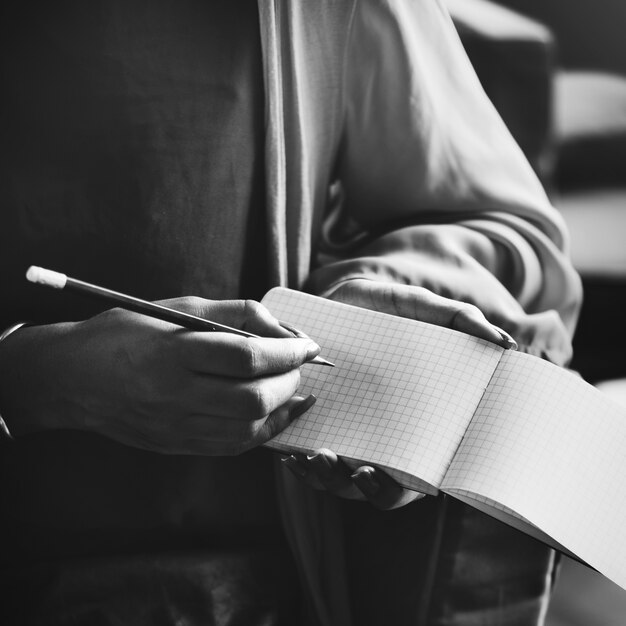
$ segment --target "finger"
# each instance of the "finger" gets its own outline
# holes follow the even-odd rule
[[[189,331],[176,335],[179,359],[182,365],[191,371],[243,379],[251,379],[289,371],[299,367],[319,354],[321,348],[310,339],[298,338],[248,338],[226,333],[206,333]]]
[[[414,286],[360,279],[347,282],[342,288],[333,295],[342,301],[372,309],[453,329],[497,344],[510,349],[515,343],[509,335],[489,322],[478,308],[473,305],[441,296],[425,288]]]
[[[365,498],[363,494],[350,479],[350,470],[332,451],[325,449],[320,449],[309,455],[295,453],[282,459],[283,465],[289,469],[300,481],[317,490],[323,490],[344,498],[364,500]]]
[[[308,335],[302,331],[291,324],[283,320],[279,322],[282,328],[286,329],[288,331],[295,337],[301,338],[310,339],[309,335]]]
[[[245,321],[246,300],[214,300],[193,296],[186,296],[184,297],[174,298],[157,301],[157,303],[173,309],[236,328],[241,329]]]
[[[294,396],[300,383],[300,371],[296,369],[280,374],[249,380],[194,374],[194,379],[186,386],[186,392],[180,401],[184,411],[189,414],[223,417],[249,421],[264,419]]]
[[[501,336],[502,340],[501,346],[507,349],[518,350],[519,347],[517,341],[507,332],[498,326],[492,323],[493,326],[498,332]]]
[[[267,308],[260,303],[253,300],[211,300],[192,296],[159,301],[159,304],[200,317],[266,337],[290,337],[294,336],[287,329],[283,328],[277,319],[271,314]]]
[[[224,418],[201,416],[192,416],[181,421],[180,445],[191,453],[229,455],[236,455],[258,446],[262,445],[277,435],[302,414],[311,408],[316,401],[316,397],[311,394],[306,397],[298,395],[291,398],[266,418],[250,422],[245,422]]]
[[[262,445],[272,439],[285,429],[295,420],[309,410],[315,403],[317,399],[315,395],[310,394],[305,397],[299,396],[295,396],[270,414],[268,418],[261,423],[259,429],[250,442],[251,447]]]
[[[251,300],[246,300],[244,303],[242,328],[250,332],[266,337],[289,337],[293,336],[289,329],[284,327],[269,311],[265,306],[258,302]]]
[[[282,465],[288,469],[300,481],[310,487],[317,490],[323,490],[324,487],[315,474],[310,468],[306,462],[306,455],[295,453],[284,457],[281,460]]]
[[[506,349],[517,349],[517,344],[513,338],[503,330],[489,322],[478,308],[470,304],[457,303],[457,309],[451,321],[450,327],[461,332],[495,343]]]
[[[325,489],[331,493],[340,497],[349,498],[362,498],[362,495],[351,479],[350,474],[350,470],[336,454],[330,450],[322,448],[307,456],[303,464],[307,467],[308,470]]]
[[[328,491],[345,498],[364,500],[364,496],[350,480],[348,468],[342,463],[341,473],[339,477],[332,475],[335,471],[327,459],[320,456],[319,451],[308,456],[304,454],[295,452],[291,455],[283,458],[282,462],[301,482],[314,489]]]
[[[424,497],[424,494],[403,489],[400,485],[387,474],[380,470],[370,466],[361,466],[352,474],[351,478],[354,483],[372,505],[382,510],[388,510],[401,507],[414,500]]]

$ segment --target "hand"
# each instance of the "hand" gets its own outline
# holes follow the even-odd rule
[[[327,449],[320,449],[308,456],[298,453],[282,458],[283,464],[297,477],[312,488],[327,491],[339,497],[360,500],[367,500],[378,509],[385,510],[397,508],[417,499],[424,497],[424,494],[404,489],[386,473],[379,469],[371,466],[361,466],[352,471],[334,452]]]
[[[503,330],[490,324],[479,310],[474,306],[440,296],[424,288],[364,279],[354,279],[344,283],[330,295],[331,299],[366,308],[447,327],[491,341],[506,348],[516,347],[515,341]],[[320,449],[310,456],[294,455],[284,458],[284,464],[298,477],[313,488],[324,489],[338,496],[356,499],[366,499],[378,508],[391,510],[424,496],[422,494],[404,489],[381,469],[363,465],[352,472],[331,450]]]
[[[113,309],[83,322],[28,328],[11,336],[1,348],[3,370],[12,373],[2,386],[2,413],[14,436],[43,428],[72,428],[95,432],[127,445],[164,453],[216,455],[233,455],[262,444],[285,428],[293,418],[311,406],[315,399],[295,395],[300,381],[299,367],[319,353],[319,347],[309,338],[296,338],[279,324],[262,305],[249,301],[212,301],[195,298],[182,298],[165,302],[168,306],[259,334],[264,338],[248,338],[226,333],[196,332],[121,309]]]
[[[476,306],[441,296],[423,287],[363,279],[353,279],[341,284],[329,297],[330,299],[373,310],[450,328],[494,343],[508,349],[517,347],[515,340],[505,331],[489,322]]]

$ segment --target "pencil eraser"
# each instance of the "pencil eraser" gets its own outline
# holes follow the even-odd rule
[[[55,288],[62,289],[66,286],[67,276],[61,273],[35,266],[31,266],[26,273],[26,278],[31,282],[46,285]]]

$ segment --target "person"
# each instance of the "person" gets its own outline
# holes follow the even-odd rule
[[[0,410],[10,435],[2,443],[2,623],[29,624],[365,624],[444,623],[536,624],[542,620],[554,562],[552,552],[438,497],[420,499],[367,465],[350,477],[332,451],[319,451],[310,458],[287,457],[279,469],[263,444],[315,401],[298,395],[299,367],[320,351],[314,340],[292,335],[256,302],[270,286],[283,285],[365,307],[445,325],[507,345],[509,332],[523,349],[563,365],[569,361],[581,286],[569,261],[565,228],[530,168],[480,88],[439,0],[197,1],[102,0],[94,4],[65,1],[10,6],[5,19],[3,136],[2,325],[30,320],[0,343]],[[259,340],[188,331],[142,316],[26,285],[22,273],[32,263],[262,334]]]

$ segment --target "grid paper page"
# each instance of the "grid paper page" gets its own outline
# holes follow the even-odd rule
[[[294,291],[278,288],[269,292],[262,301],[277,318],[293,324],[312,337],[322,348],[321,356],[335,363],[335,368],[306,364],[302,369],[301,394],[314,393],[318,399],[316,405],[270,442],[270,447],[286,450],[300,449],[306,451],[326,446],[344,458],[383,466],[416,476],[432,486],[438,486],[503,352],[502,348],[452,330],[342,304]],[[422,481],[410,481],[406,475],[390,471],[406,487],[423,489]]]
[[[453,494],[455,489],[476,493],[482,502],[501,505],[502,510],[511,509],[621,586],[626,588],[626,410],[573,374],[530,355],[508,352],[503,357],[442,485],[442,489]]]

